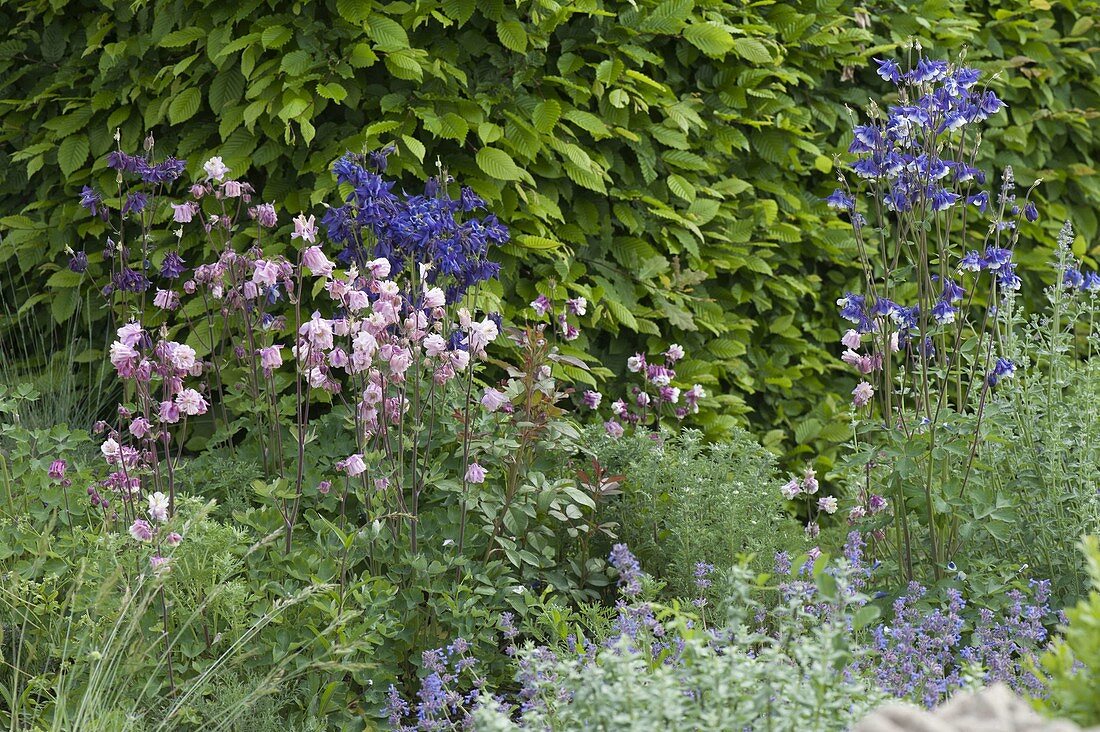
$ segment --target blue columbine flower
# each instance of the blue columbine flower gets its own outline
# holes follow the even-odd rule
[[[987,248],[984,255],[981,260],[982,268],[994,272],[1010,264],[1012,255],[1010,250],[992,246]]]
[[[993,370],[987,375],[987,382],[990,386],[994,386],[1004,379],[1013,378],[1015,371],[1015,367],[1012,361],[1004,358],[998,358]]]
[[[965,290],[953,280],[945,277],[941,299],[948,302],[956,302],[962,299],[965,295]]]
[[[955,321],[956,316],[958,309],[945,300],[939,300],[932,308],[931,313],[936,322],[941,325],[949,324]]]
[[[938,188],[933,191],[931,195],[931,204],[932,210],[938,212],[946,210],[955,204],[961,197],[957,194],[942,188]]]
[[[170,279],[175,279],[180,277],[186,269],[184,266],[185,262],[177,252],[169,252],[165,257],[161,266],[160,273],[162,277]]]
[[[122,214],[126,214],[130,212],[139,213],[144,210],[148,202],[148,196],[142,192],[135,192],[128,195],[123,204],[122,209]]]
[[[855,199],[840,189],[835,189],[825,200],[828,206],[832,208],[847,210],[852,210],[855,205]]]
[[[932,60],[926,58],[922,58],[918,60],[916,67],[909,72],[907,76],[909,81],[916,83],[924,83],[937,81],[945,77],[948,69],[947,63],[943,61]]]
[[[901,82],[902,74],[898,63],[892,59],[876,59],[873,61],[878,65],[877,74],[883,79],[898,85]]]
[[[1095,272],[1089,272],[1084,274],[1084,280],[1081,288],[1088,291],[1095,291],[1100,290],[1100,276]]]
[[[1036,205],[1032,202],[1029,201],[1025,206],[1023,211],[1025,219],[1030,222],[1035,222],[1039,216]]]
[[[1022,282],[1015,271],[1016,267],[1015,263],[1008,263],[997,272],[997,281],[1000,288],[1006,291],[1016,291],[1020,289]]]
[[[986,212],[989,202],[989,195],[987,191],[983,191],[967,198],[967,203],[978,208],[982,213]]]
[[[969,251],[960,260],[959,269],[963,271],[971,271],[976,272],[981,270],[983,265],[980,253],[976,251]]]
[[[80,251],[74,254],[70,260],[69,265],[70,270],[75,273],[82,273],[86,271],[88,267],[88,258],[86,252]]]

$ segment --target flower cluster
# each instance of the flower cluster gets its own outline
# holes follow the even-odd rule
[[[662,353],[663,361],[651,364],[649,355],[639,352],[627,360],[627,370],[643,377],[641,386],[631,386],[629,399],[620,398],[611,404],[612,419],[605,423],[605,430],[613,437],[620,437],[625,431],[624,425],[638,427],[659,421],[663,413],[670,412],[678,420],[682,420],[690,414],[698,413],[700,400],[706,397],[705,389],[698,383],[685,390],[673,385],[676,378],[675,364],[684,358],[686,352],[679,344],[672,344]],[[599,406],[602,397],[596,392],[586,392],[583,398],[585,405],[594,409]]]
[[[928,149],[928,139],[967,135],[971,128],[1001,111],[1005,105],[992,91],[977,89],[981,74],[970,68],[953,68],[943,61],[920,58],[912,70],[903,74],[893,60],[877,60],[880,76],[899,86],[899,104],[889,106],[886,118],[855,127],[849,151],[859,156],[851,168],[857,176],[874,184],[878,197],[887,210],[901,212],[918,209],[936,212],[944,211],[964,201],[984,211],[988,204],[988,195],[982,194],[968,195],[970,181],[985,183],[984,173],[968,163]],[[827,200],[831,206],[849,211],[858,227],[863,220],[856,211],[854,197],[839,188]]]
[[[462,188],[457,198],[450,197],[448,186],[454,181],[444,173],[429,179],[422,195],[398,195],[393,192],[394,183],[381,177],[388,150],[366,157],[347,153],[332,168],[339,183],[352,189],[342,206],[329,208],[322,220],[331,241],[344,247],[337,259],[343,262],[364,265],[368,260],[379,257],[388,259],[395,271],[406,270],[415,277],[422,276],[424,283],[444,286],[447,304],[458,302],[469,289],[499,274],[499,265],[488,258],[489,248],[507,243],[510,232],[491,214],[480,217],[470,215],[485,208],[485,202],[469,188]]]
[[[425,732],[455,729],[456,720],[469,721],[470,711],[481,702],[485,681],[476,671],[478,660],[474,657],[469,642],[457,637],[448,647],[423,652],[422,663],[427,673],[421,681],[415,703],[411,704],[403,698],[395,686],[390,685],[385,709],[391,729],[397,732]],[[415,723],[407,724],[415,708]],[[468,691],[459,691],[462,686],[470,687]]]
[[[1047,635],[1044,624],[1050,617],[1048,581],[1033,581],[1030,586],[1033,595],[1029,603],[1020,590],[1010,590],[1011,607],[1001,616],[987,608],[980,609],[977,622],[969,634],[970,642],[966,643],[968,625],[964,618],[965,600],[959,590],[948,588],[946,607],[921,608],[928,590],[914,582],[910,584],[906,594],[893,602],[893,622],[875,628],[873,644],[877,654],[874,671],[881,688],[897,696],[920,699],[929,708],[941,703],[954,690],[962,687],[965,663],[981,669],[986,683],[1004,682],[1021,692],[1040,693],[1043,685],[1029,669],[1045,643]]]

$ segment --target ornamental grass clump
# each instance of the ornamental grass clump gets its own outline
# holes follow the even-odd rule
[[[988,430],[984,417],[995,392],[1014,377],[1017,367],[1006,350],[1004,307],[1022,286],[1013,257],[1023,226],[1039,218],[1030,196],[1035,184],[1020,193],[1010,167],[992,184],[977,164],[983,125],[1005,107],[975,69],[930,58],[917,47],[906,69],[893,60],[877,60],[878,75],[895,87],[885,110],[872,103],[864,124],[855,125],[849,150],[856,158],[827,202],[851,219],[863,272],[861,289],[838,300],[840,315],[848,324],[841,359],[859,374],[852,395],[856,450],[849,468],[861,477],[849,514],[854,524],[870,534],[874,554],[890,558],[898,585],[917,579],[938,582],[973,543],[995,537],[1010,513],[976,482],[978,450]]]

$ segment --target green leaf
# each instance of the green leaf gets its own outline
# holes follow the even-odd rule
[[[677,32],[691,13],[693,6],[692,0],[665,0],[652,11],[643,21],[640,29],[644,32],[660,34],[672,34]]]
[[[279,49],[292,39],[293,33],[282,25],[276,25],[265,29],[261,35],[261,43],[265,49]]]
[[[515,241],[524,248],[539,251],[553,251],[565,245],[562,242],[543,237],[525,234],[520,234],[515,237]]]
[[[525,53],[528,45],[528,39],[526,31],[521,23],[515,20],[508,20],[497,24],[497,35],[503,45],[507,48],[517,53]]]
[[[218,113],[222,112],[223,108],[240,100],[246,83],[243,75],[234,67],[230,67],[224,71],[218,74],[211,83],[208,98],[211,109]]]
[[[368,33],[379,49],[388,52],[404,50],[409,48],[409,42],[407,34],[403,27],[391,18],[377,14],[372,14],[368,20]]]
[[[495,179],[508,181],[521,179],[523,171],[517,166],[512,158],[505,152],[499,149],[490,147],[483,147],[476,153],[476,161],[480,169]]]
[[[286,73],[291,76],[302,76],[311,65],[311,59],[309,53],[303,50],[297,50],[284,55],[280,64],[280,71]]]
[[[423,143],[416,139],[408,135],[403,135],[402,140],[407,148],[417,159],[422,164],[426,153],[426,149]]]
[[[368,43],[359,43],[353,47],[348,60],[349,64],[355,68],[365,68],[374,64],[377,60],[377,56]]]
[[[84,134],[76,134],[65,138],[59,146],[57,155],[58,163],[63,175],[67,179],[71,178],[73,173],[84,164],[89,154],[89,140]]]
[[[209,35],[208,31],[197,27],[189,27],[166,34],[157,45],[164,48],[179,48],[204,38]]]
[[[169,106],[168,115],[171,124],[176,125],[188,120],[196,114],[201,104],[201,94],[198,88],[194,87],[189,87],[173,98]]]
[[[733,50],[743,58],[751,62],[760,64],[771,63],[773,59],[771,54],[765,45],[760,41],[754,38],[743,37],[733,40]]]
[[[686,27],[683,33],[684,37],[693,45],[709,56],[721,57],[734,47],[734,40],[731,34],[723,28],[711,23],[696,23]]]
[[[857,610],[852,619],[852,627],[853,631],[858,631],[866,627],[880,617],[881,611],[878,606],[867,604]]]
[[[543,134],[548,134],[552,132],[561,116],[561,104],[555,100],[551,99],[547,99],[540,102],[536,106],[532,116],[532,121],[536,129]]]
[[[338,103],[343,101],[347,96],[347,91],[342,85],[336,82],[319,83],[316,88],[318,95],[334,101]]]
[[[369,17],[373,4],[367,0],[337,0],[337,11],[342,18],[348,22],[356,25],[360,24]]]
[[[685,178],[677,174],[673,174],[668,177],[667,182],[669,189],[673,194],[689,203],[694,202],[696,195],[696,189]]]

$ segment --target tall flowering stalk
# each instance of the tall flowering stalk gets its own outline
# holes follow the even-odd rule
[[[852,392],[860,456],[869,483],[861,490],[853,515],[875,533],[876,544],[894,550],[901,576],[911,581],[922,565],[937,581],[967,534],[962,523],[968,514],[967,491],[982,430],[982,416],[992,390],[1016,370],[1006,357],[997,306],[1021,287],[1013,257],[1021,222],[1039,217],[1029,192],[1018,200],[1012,169],[1006,168],[996,189],[986,190],[986,175],[976,167],[982,124],[1005,107],[993,92],[983,87],[979,71],[926,57],[917,48],[907,71],[893,60],[877,60],[878,75],[895,86],[895,95],[885,111],[872,103],[865,124],[855,125],[849,150],[857,158],[827,201],[851,220],[864,273],[862,292],[850,293],[838,301],[841,317],[850,324],[842,339],[843,361],[858,372],[860,380]],[[892,512],[873,511],[870,503],[877,493],[871,484],[875,463],[890,465],[887,492],[893,498]],[[888,535],[884,530],[891,519],[894,530]]]

